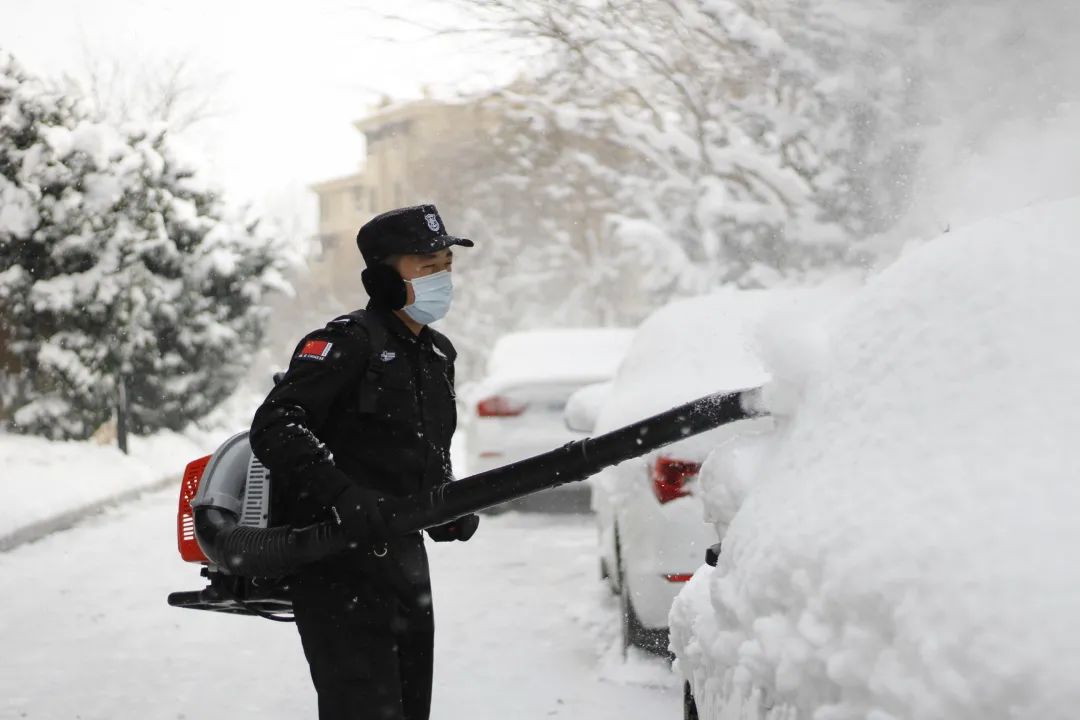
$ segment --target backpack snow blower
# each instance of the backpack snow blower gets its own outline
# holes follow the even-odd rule
[[[177,607],[261,616],[288,622],[292,609],[287,578],[299,567],[346,550],[350,541],[331,520],[303,527],[273,526],[270,514],[270,474],[252,453],[246,432],[231,437],[212,454],[188,464],[182,480],[177,525],[180,554],[185,561],[203,564],[202,574],[210,583],[203,590],[171,593],[168,603]],[[647,453],[674,442],[740,420],[766,414],[756,408],[756,389],[739,392],[709,395],[609,433],[572,442],[546,453],[440,486],[430,491],[402,498],[388,498],[383,508],[388,529],[396,535],[427,529],[494,506],[570,482],[583,480],[604,468]]]

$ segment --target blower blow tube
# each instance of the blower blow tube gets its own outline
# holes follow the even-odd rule
[[[737,392],[709,395],[603,435],[571,442],[555,450],[437,487],[431,491],[402,498],[389,498],[383,505],[387,527],[393,535],[414,532],[450,522],[462,516],[570,482],[580,481],[607,467],[640,456],[677,441],[740,420],[766,414],[755,408],[756,389]],[[194,507],[195,535],[208,558],[231,574],[246,577],[284,577],[304,565],[344,551],[351,543],[339,527],[329,521],[298,528],[288,527],[258,528],[239,525],[237,513],[212,504]]]

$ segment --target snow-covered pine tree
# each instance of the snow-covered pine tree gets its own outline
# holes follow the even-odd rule
[[[77,103],[50,89],[21,69],[9,55],[0,58],[0,281],[0,333],[8,342],[2,367],[4,416],[11,429],[62,438],[87,436],[113,414],[121,378],[128,388],[132,428],[144,432],[163,427],[177,428],[210,409],[228,394],[260,335],[264,322],[261,295],[279,280],[273,246],[252,227],[234,221],[221,202],[172,156],[163,130],[120,130],[92,121]]]
[[[70,396],[77,395],[79,405],[100,405],[103,409],[98,422],[109,414],[113,401],[94,370],[97,349],[81,333],[97,324],[90,312],[79,318],[57,306],[78,304],[89,290],[82,280],[95,263],[97,237],[111,232],[117,218],[112,212],[117,186],[110,172],[103,172],[113,137],[104,127],[78,123],[79,110],[70,99],[51,93],[19,67],[10,55],[0,56],[0,308],[6,342],[4,414],[10,418],[19,409],[27,429],[39,429],[38,418],[47,423],[49,435],[67,436],[84,432],[84,419],[75,416]],[[60,341],[55,344],[42,341],[53,337]]]
[[[163,373],[134,373],[142,381],[132,394],[145,407],[145,425],[178,429],[191,420],[201,418],[236,389],[237,383],[249,371],[251,355],[260,347],[269,320],[268,293],[290,291],[282,273],[286,264],[280,241],[263,229],[258,220],[229,209],[223,199],[177,160],[160,137],[156,147],[166,163],[160,180],[165,200],[161,212],[166,232],[176,246],[181,259],[179,298],[170,310],[157,319],[159,351],[168,364]]]
[[[135,186],[130,198],[131,206],[168,242],[131,267],[132,279],[146,278],[155,284],[155,296],[169,301],[156,304],[137,324],[128,350],[122,359],[135,431],[164,427],[178,429],[191,420],[204,416],[232,391],[248,366],[248,360],[262,339],[269,312],[263,300],[268,291],[286,288],[281,275],[282,261],[274,240],[260,230],[258,221],[245,221],[227,208],[219,195],[206,187],[170,150],[164,132],[132,138],[153,171],[151,181]],[[154,337],[155,352],[137,352],[139,334],[147,331]]]

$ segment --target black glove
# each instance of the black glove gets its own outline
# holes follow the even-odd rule
[[[426,531],[435,542],[445,542],[457,540],[462,541],[468,541],[476,532],[479,522],[479,516],[475,514],[469,514],[448,523],[430,528]]]
[[[333,499],[331,506],[331,512],[336,523],[341,526],[349,538],[365,545],[380,546],[385,544],[389,538],[389,532],[380,508],[381,497],[373,491],[354,485],[350,485]]]

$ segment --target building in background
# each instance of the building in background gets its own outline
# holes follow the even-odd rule
[[[370,188],[365,182],[365,172],[350,175],[325,181],[311,187],[317,193],[319,218],[317,242],[319,246],[312,264],[312,280],[315,284],[330,288],[341,299],[352,299],[362,292],[359,285],[360,259],[355,247],[354,241],[358,228],[373,214],[368,203]]]
[[[428,180],[445,168],[435,168],[436,158],[445,156],[445,148],[474,140],[492,121],[479,102],[451,103],[426,99],[397,105],[388,104],[373,114],[356,122],[355,127],[364,134],[366,151],[357,173],[317,183],[310,188],[318,195],[319,216],[317,240],[319,247],[312,269],[316,281],[328,287],[338,299],[352,306],[362,305],[365,298],[359,279],[362,262],[355,246],[355,236],[360,226],[374,215],[396,207],[439,201],[430,195]],[[447,215],[448,208],[440,206],[440,211]]]

